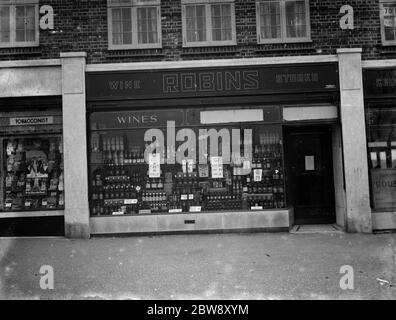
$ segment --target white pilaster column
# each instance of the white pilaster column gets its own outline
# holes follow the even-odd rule
[[[72,52],[70,53],[61,53],[62,71],[63,122],[64,162],[65,188],[65,235],[69,238],[90,238],[89,223],[88,186],[87,154],[86,107],[85,82],[86,52]]]
[[[372,233],[372,224],[369,194],[369,186],[367,156],[364,104],[361,55],[362,49],[358,48],[342,49],[337,50],[339,62],[341,105],[341,114],[343,145],[346,195],[346,228],[348,232]]]

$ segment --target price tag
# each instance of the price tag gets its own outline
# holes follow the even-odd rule
[[[124,212],[113,212],[112,214],[113,216],[117,216],[124,215]]]
[[[251,161],[249,160],[244,160],[243,163],[243,169],[246,170],[250,170],[251,168]]]
[[[201,206],[191,206],[189,211],[192,212],[201,212],[202,208]]]
[[[182,162],[182,171],[185,175],[187,172],[187,160],[183,159]]]
[[[193,200],[194,199],[194,195],[193,194],[189,194],[188,198],[189,200]]]
[[[159,178],[160,176],[160,154],[149,154],[149,177],[152,178]]]
[[[30,207],[31,206],[31,202],[27,201],[25,203],[25,207]]]
[[[181,195],[181,200],[183,201],[188,200],[188,195]]]
[[[137,204],[138,203],[138,199],[125,199],[124,202],[125,205]]]
[[[262,176],[263,170],[261,169],[255,169],[254,172],[254,182],[261,182],[262,180]]]
[[[211,157],[211,158],[212,178],[216,179],[217,178],[223,178],[223,161],[222,157]]]
[[[187,173],[193,173],[194,164],[194,160],[192,159],[188,159],[187,162]]]
[[[182,209],[171,209],[170,208],[169,213],[182,213]]]
[[[199,165],[198,167],[199,173],[199,177],[204,178],[208,178],[209,176],[209,166],[207,165]]]
[[[257,206],[255,207],[251,207],[251,210],[263,210],[263,207],[261,206]]]
[[[232,156],[232,163],[236,166],[240,166],[242,164],[242,160],[240,155],[235,153],[233,153]]]
[[[45,200],[42,201],[42,206],[47,206],[47,201]]]
[[[5,207],[6,205],[6,208],[11,208],[12,207],[12,203],[6,203]]]

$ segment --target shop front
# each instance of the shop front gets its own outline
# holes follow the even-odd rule
[[[62,121],[61,98],[30,98],[14,98],[1,101],[0,112],[0,153],[1,157],[0,176],[0,236],[64,236],[64,180],[63,157]]]
[[[333,173],[333,136],[339,132],[338,112],[339,98],[338,63],[320,63],[306,65],[248,66],[110,72],[88,72],[86,76],[87,90],[87,113],[89,132],[89,175],[90,231],[92,235],[214,231],[245,230],[273,231],[290,230],[295,220],[299,223],[332,223],[336,221]]]
[[[370,197],[373,214],[374,229],[381,230],[392,230],[396,228],[396,69],[394,68],[372,68],[364,70],[365,98],[366,121],[368,142],[367,140],[370,186]]]

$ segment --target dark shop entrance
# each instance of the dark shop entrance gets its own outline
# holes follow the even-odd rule
[[[332,153],[331,125],[314,125],[310,126],[300,126],[284,127],[286,157],[285,155],[287,175],[286,173],[289,202],[294,208],[294,218],[295,224],[328,224],[336,222],[334,181]]]

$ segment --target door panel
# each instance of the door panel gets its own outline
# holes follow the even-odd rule
[[[289,197],[291,203],[294,207],[296,224],[325,223],[331,223],[335,222],[335,204],[333,173],[332,156],[332,148],[330,130],[318,130],[318,127],[313,129],[308,129],[292,131],[286,134],[287,140],[288,185]]]

